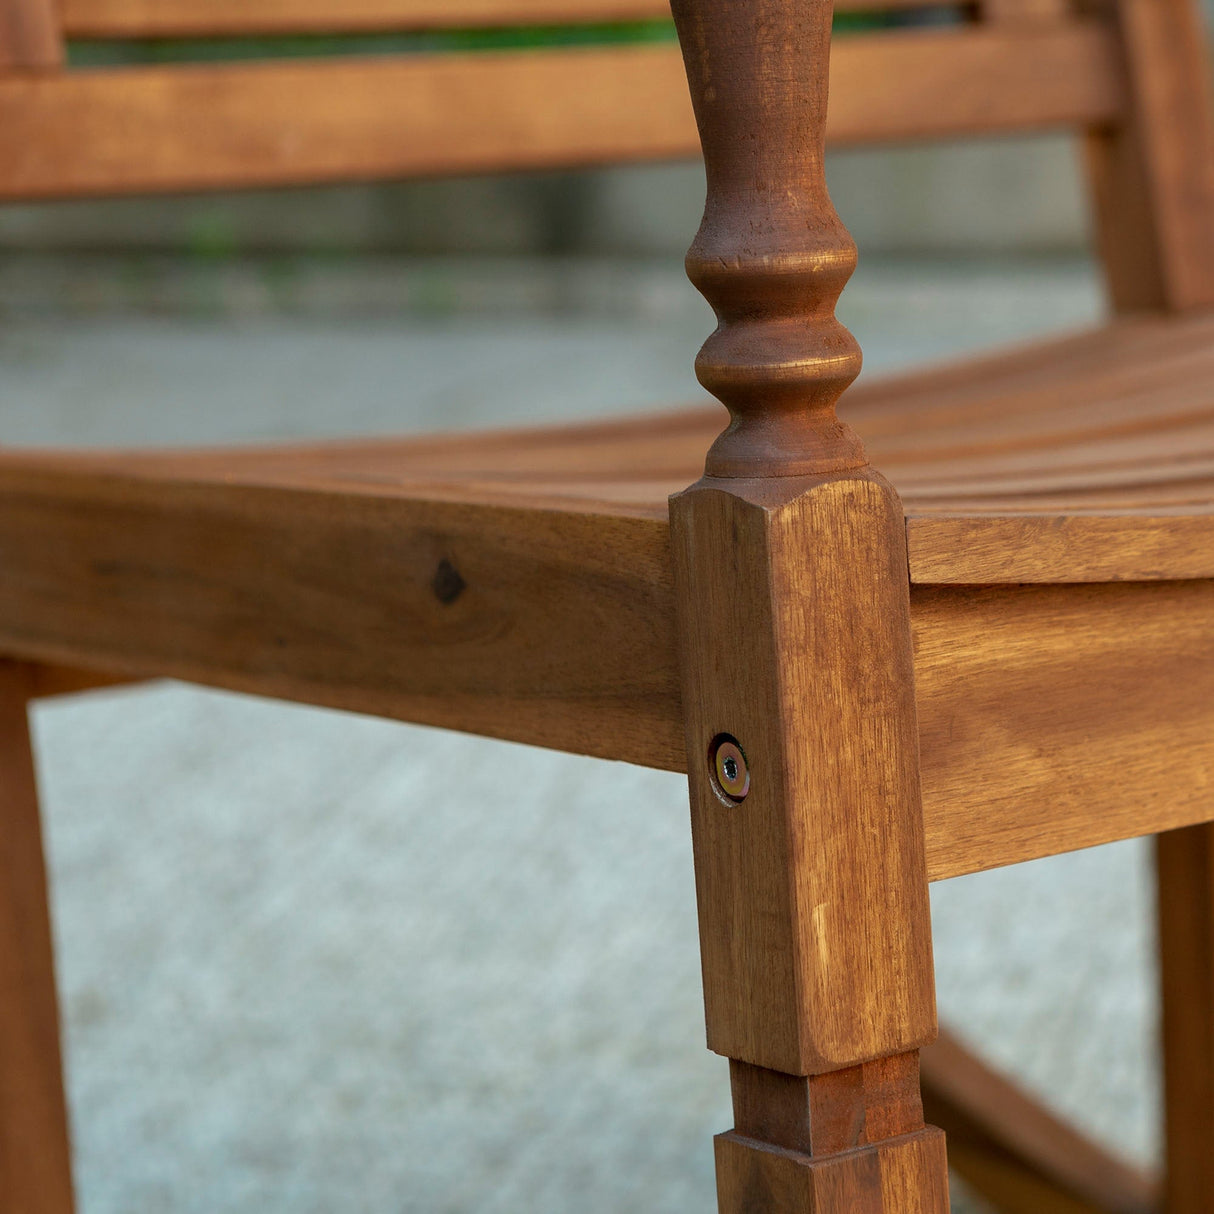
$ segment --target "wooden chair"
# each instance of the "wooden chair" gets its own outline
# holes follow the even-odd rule
[[[688,269],[721,318],[698,361],[700,380],[731,409],[726,432],[714,410],[567,429],[226,452],[0,455],[0,780],[0,1204],[14,1214],[66,1214],[72,1203],[41,845],[25,711],[30,698],[116,679],[162,676],[507,738],[689,773],[709,1047],[730,1058],[736,1126],[716,1142],[724,1214],[942,1212],[948,1205],[943,1134],[925,1125],[926,1112],[949,1131],[952,1162],[1005,1211],[1210,1212],[1214,1201],[1214,537],[1214,158],[1199,18],[1187,0],[981,0],[949,10],[953,21],[839,38],[828,71],[828,0],[673,0],[687,71],[674,44],[80,70],[63,67],[63,40],[289,34],[660,17],[666,0],[59,0],[2,0],[0,18],[0,196],[16,199],[391,177],[694,155],[702,135],[710,196]],[[927,882],[1116,839],[1158,833],[1167,1125],[1167,1171],[1159,1190],[1066,1128],[948,1039],[937,1047]],[[855,257],[823,186],[823,145],[1072,128],[1083,140],[1115,320],[1098,331],[851,390],[842,424],[834,404],[860,368],[859,350],[831,314]],[[905,8],[915,0],[853,0],[853,7]]]

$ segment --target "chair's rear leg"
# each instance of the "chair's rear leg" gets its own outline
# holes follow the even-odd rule
[[[1214,1210],[1214,824],[1203,824],[1160,834],[1155,840],[1161,980],[1165,1139],[1164,1208],[1168,1214],[1212,1214]]]
[[[27,713],[30,669],[17,663],[0,662],[0,969],[0,1210],[5,1214],[71,1214],[73,1207],[66,1105],[62,1076],[59,1025],[45,865]]]

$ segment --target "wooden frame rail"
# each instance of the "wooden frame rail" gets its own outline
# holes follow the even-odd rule
[[[696,156],[699,148],[678,48],[666,44],[521,52],[80,70],[47,77],[0,77],[0,199],[196,190],[541,168]],[[1125,103],[1113,32],[1100,22],[1074,21],[1049,26],[1003,30],[968,27],[839,38],[832,59],[832,101],[827,131],[833,145],[1112,123]]]
[[[343,0],[196,0],[60,0],[65,35],[75,38],[144,38],[242,36],[253,35],[445,29],[464,27],[499,27],[550,24],[587,24],[670,18],[669,0]],[[849,12],[942,7],[953,7],[955,0],[936,5],[929,0],[843,0],[837,8]]]
[[[0,514],[0,650],[16,657],[137,677],[167,677],[478,733],[677,771],[685,766],[668,527],[653,519],[339,493],[182,484],[168,498],[156,482],[114,477],[8,474]],[[1207,791],[1214,764],[1214,581],[1077,585],[914,586],[911,597],[929,872],[936,879],[1206,820],[1213,812]]]

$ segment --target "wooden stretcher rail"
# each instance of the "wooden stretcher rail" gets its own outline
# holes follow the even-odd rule
[[[544,51],[74,71],[53,77],[0,78],[0,197],[11,199],[263,186],[566,166],[698,156],[698,142],[678,48],[661,45]],[[828,134],[834,145],[901,139],[975,135],[987,131],[1097,125],[1115,119],[1124,102],[1112,35],[1102,24],[1078,23],[1014,30],[953,29],[839,38],[832,59],[832,98]]]
[[[60,7],[64,32],[68,37],[133,39],[167,37],[200,37],[501,27],[543,24],[587,24],[670,18],[669,0],[347,0],[346,4],[333,0],[63,0]],[[931,0],[845,0],[837,7],[849,12],[932,7]]]
[[[204,483],[165,485],[133,477],[6,471],[0,498],[0,651],[19,658],[146,677],[168,677],[681,771],[685,763],[668,527],[661,519],[339,493]],[[937,879],[1214,818],[1214,581],[1032,586],[913,587],[912,609],[929,869]]]

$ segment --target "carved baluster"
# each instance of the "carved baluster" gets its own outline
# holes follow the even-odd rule
[[[835,417],[835,402],[860,369],[859,348],[833,316],[834,304],[855,263],[855,248],[829,203],[823,171],[830,0],[673,0],[709,171],[705,219],[688,258],[689,274],[715,308],[720,324],[696,362],[701,381],[729,407],[733,420],[709,452],[704,480],[671,500],[671,535],[679,604],[683,696],[709,1048],[730,1058],[736,1128],[716,1141],[721,1214],[941,1214],[949,1208],[943,1135],[923,1124],[917,1051],[936,1036],[935,1003],[919,779],[904,521],[897,495],[867,464],[859,439]]]
[[[824,180],[824,142],[831,7],[820,2],[704,3],[699,0],[672,0],[707,165],[708,192],[704,220],[687,258],[688,275],[715,310],[720,324],[696,360],[699,381],[731,410],[732,423],[708,453],[707,474],[726,477],[793,475],[853,469],[866,463],[860,439],[835,416],[835,402],[860,371],[861,353],[853,337],[834,317],[835,303],[857,264],[855,245],[833,209]]]

